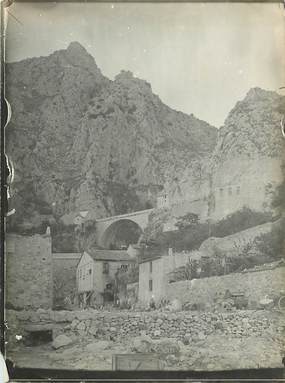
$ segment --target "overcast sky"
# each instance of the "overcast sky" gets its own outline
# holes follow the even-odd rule
[[[198,3],[160,3],[156,4],[150,3],[59,3],[16,3],[8,9],[20,22],[9,16],[6,45],[7,49],[6,56],[7,61],[17,61],[28,57],[48,55],[55,50],[66,48],[71,41],[78,41],[93,55],[103,74],[112,79],[123,69],[132,71],[134,75],[150,82],[153,90],[164,102],[173,108],[196,116],[218,127],[222,125],[226,116],[238,100],[242,99],[250,88],[257,86],[265,89],[276,90],[281,86],[285,86],[285,35],[284,12],[280,4]]]

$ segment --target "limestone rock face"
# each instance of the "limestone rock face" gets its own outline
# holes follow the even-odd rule
[[[224,125],[219,131],[217,142],[210,165],[211,203],[209,215],[214,219],[219,219],[245,206],[258,211],[266,211],[271,209],[271,201],[277,186],[282,182],[284,176],[282,168],[284,161],[284,139],[281,133],[280,122],[285,110],[285,97],[274,92],[263,90],[259,88],[252,88],[243,100],[238,102],[229,114]]]
[[[276,92],[268,91],[258,88],[251,88],[243,100],[238,102],[230,112],[225,121],[224,125],[219,131],[217,144],[214,153],[213,158],[217,163],[231,159],[235,156],[246,156],[248,159],[257,156],[269,156],[273,158],[280,157],[284,149],[283,137],[280,133],[280,121],[285,111],[285,97],[277,94]]]
[[[154,207],[160,190],[166,191],[169,196],[172,209],[171,217],[178,217],[190,212],[198,213],[204,219],[220,220],[245,205],[254,210],[268,210],[275,189],[282,179],[283,139],[280,128],[280,121],[285,111],[285,98],[276,93],[256,88],[251,89],[242,101],[238,102],[230,112],[223,127],[218,130],[204,121],[169,108],[153,92],[149,83],[133,76],[132,72],[122,71],[112,81],[104,77],[93,58],[79,43],[71,43],[67,49],[58,51],[46,57],[33,58],[6,65],[7,81],[6,96],[12,107],[12,117],[7,129],[6,151],[15,169],[15,177],[11,193],[11,208],[16,208],[16,213],[9,217],[8,226],[19,231],[40,227],[44,222],[52,224],[53,217],[60,217],[71,212],[92,211],[92,218],[99,218]]]
[[[174,110],[163,104],[157,95],[153,94],[150,84],[133,76],[130,72],[123,71],[112,81],[103,76],[95,61],[79,43],[72,43],[67,49],[55,52],[49,56],[29,59],[16,63],[7,64],[7,97],[12,107],[12,118],[7,131],[7,153],[11,159],[15,168],[15,179],[12,190],[12,204],[18,212],[11,217],[11,225],[25,227],[26,221],[33,222],[36,227],[50,215],[60,216],[71,211],[92,210],[96,217],[142,209],[154,204],[158,190],[162,189],[167,181],[178,180],[184,169],[194,161],[198,162],[212,153],[216,142],[217,130],[208,124],[196,118]]]

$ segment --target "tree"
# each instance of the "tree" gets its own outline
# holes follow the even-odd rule
[[[284,208],[285,206],[285,179],[283,176],[283,181],[282,182],[276,189],[276,193],[274,198],[273,199],[272,203],[272,207],[277,208]],[[284,176],[285,173],[285,166],[282,166],[282,172]]]
[[[190,212],[183,216],[179,218],[179,219],[175,224],[175,226],[177,226],[179,230],[182,230],[194,225],[197,225],[199,220],[198,215]]]

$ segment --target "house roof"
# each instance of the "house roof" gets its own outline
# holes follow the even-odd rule
[[[80,253],[52,253],[52,258],[55,259],[78,259],[80,258],[82,254]]]
[[[98,261],[98,260],[111,261],[116,261],[120,262],[121,261],[136,262],[136,258],[129,255],[127,251],[123,250],[103,250],[93,249],[89,249],[85,252],[93,258],[91,259]]]
[[[163,256],[167,255],[167,251],[159,248],[142,248],[140,254],[139,259],[139,263],[142,263],[151,261],[162,257]]]
[[[156,260],[162,258],[162,255],[158,256],[157,256],[146,258],[140,259],[139,262],[140,264],[148,262],[151,262]]]

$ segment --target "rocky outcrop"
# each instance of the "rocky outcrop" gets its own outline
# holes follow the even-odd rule
[[[259,88],[252,88],[247,94],[244,99],[238,102],[230,112],[223,125],[218,131],[217,143],[210,159],[193,164],[185,169],[184,175],[180,179],[178,185],[173,184],[168,188],[171,198],[176,206],[174,214],[180,216],[190,211],[197,213],[203,219],[219,220],[246,206],[253,210],[271,212],[272,208],[272,201],[276,194],[276,189],[281,183],[284,178],[284,139],[281,133],[280,122],[284,114],[285,97],[271,91],[267,91]]]
[[[7,96],[12,108],[12,117],[7,130],[7,152],[15,167],[15,178],[12,190],[12,204],[17,211],[10,221],[12,226],[20,226],[21,230],[28,224],[36,226],[49,215],[59,216],[74,210],[93,210],[96,217],[124,213],[153,205],[158,191],[163,188],[166,181],[178,180],[185,167],[190,166],[192,161],[199,161],[210,156],[216,143],[217,130],[208,124],[196,118],[174,110],[163,104],[157,95],[153,94],[150,84],[133,76],[130,72],[123,71],[112,81],[103,76],[93,59],[79,43],[72,43],[67,49],[55,52],[49,56],[29,59],[17,63],[7,64]]]
[[[214,162],[218,164],[234,157],[245,156],[249,159],[258,156],[262,156],[274,158],[279,158],[282,154],[284,150],[284,143],[282,135],[280,133],[280,122],[285,110],[285,97],[277,94],[276,92],[268,91],[258,88],[251,88],[243,100],[238,102],[230,112],[226,119],[223,127],[219,131],[217,143],[213,156]]]
[[[17,213],[10,217],[8,227],[22,232],[26,229],[38,228],[43,224],[70,212],[91,211],[94,219],[155,206],[158,193],[163,189],[169,195],[172,219],[192,211],[205,219],[218,220],[245,206],[258,211],[270,210],[276,187],[282,181],[283,139],[280,133],[280,120],[284,112],[284,98],[276,93],[254,87],[232,110],[219,131],[205,122],[167,107],[153,92],[149,83],[133,76],[131,72],[123,71],[112,81],[103,76],[95,61],[79,43],[72,43],[67,49],[55,52],[49,56],[29,59],[17,63],[7,64],[7,96],[12,108],[12,118],[7,129],[7,153],[15,166],[15,178],[11,192],[12,204]]]
[[[229,114],[224,125],[219,131],[217,142],[210,165],[210,205],[209,214],[215,221],[245,206],[257,211],[272,211],[272,201],[276,193],[276,188],[282,181],[284,177],[283,171],[284,157],[284,140],[280,128],[280,122],[284,113],[285,97],[273,92],[257,88],[252,88],[243,100],[238,102]]]

